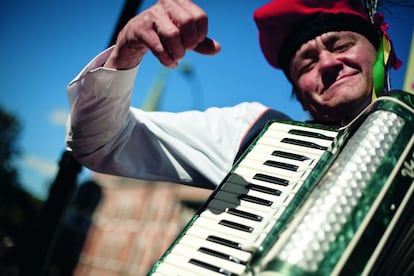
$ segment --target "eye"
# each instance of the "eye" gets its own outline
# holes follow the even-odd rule
[[[308,72],[314,67],[316,63],[316,59],[312,59],[314,58],[310,59],[303,60],[298,69],[299,76],[300,75],[301,75]]]
[[[344,52],[353,47],[355,43],[352,41],[336,41],[338,42],[334,44],[332,48],[332,52],[335,52],[340,53]]]

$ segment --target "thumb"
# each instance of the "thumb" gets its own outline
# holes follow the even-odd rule
[[[205,55],[213,55],[218,53],[219,52],[220,52],[221,47],[219,43],[216,41],[212,39],[206,37],[203,41],[198,44],[193,50],[198,53]]]

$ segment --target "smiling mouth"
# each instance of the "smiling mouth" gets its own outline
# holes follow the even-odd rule
[[[326,85],[319,95],[323,95],[327,93],[329,93],[329,91],[331,91],[335,90],[335,87],[340,85],[345,82],[349,80],[348,79],[356,75],[356,73],[351,73],[349,74],[345,74],[338,77],[330,83],[328,84],[330,85]]]
[[[345,78],[351,77],[357,74],[359,72],[353,72],[349,73],[338,76],[335,82],[338,81],[339,81]]]

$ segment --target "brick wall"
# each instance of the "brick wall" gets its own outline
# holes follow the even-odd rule
[[[90,275],[110,276],[114,275],[145,275],[171,243],[194,214],[196,210],[188,207],[185,203],[186,201],[201,205],[212,191],[175,184],[147,182],[98,174],[94,176],[94,180],[102,186],[103,198],[98,208],[95,212],[90,230],[74,274],[83,276]]]

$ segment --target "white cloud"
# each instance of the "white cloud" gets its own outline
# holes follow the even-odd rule
[[[22,161],[23,165],[35,171],[39,174],[45,177],[52,177],[56,174],[58,169],[58,165],[56,162],[52,162],[41,158],[37,156],[28,154],[30,155],[27,155],[23,156]]]
[[[68,116],[68,112],[67,110],[62,108],[59,108],[54,110],[50,113],[49,119],[50,121],[53,125],[61,126],[65,126]]]

